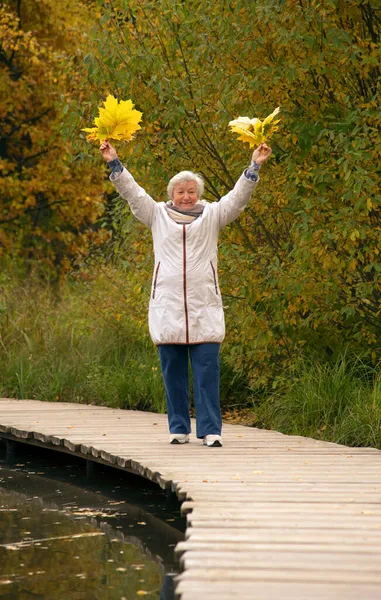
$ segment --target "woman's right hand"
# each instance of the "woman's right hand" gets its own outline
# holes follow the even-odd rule
[[[108,162],[118,157],[117,153],[115,149],[110,143],[107,139],[101,144],[100,149],[101,153],[104,160]]]

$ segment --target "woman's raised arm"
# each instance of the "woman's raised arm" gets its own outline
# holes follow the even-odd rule
[[[233,189],[216,203],[212,204],[214,210],[218,210],[218,217],[220,229],[235,220],[245,208],[251,198],[252,194],[256,187],[259,180],[258,171],[264,163],[268,159],[272,152],[270,147],[263,143],[253,152],[250,166],[244,172],[237,182]]]
[[[117,153],[115,149],[107,139],[100,145],[100,151],[104,160],[110,164],[112,160],[116,162],[115,169],[110,175],[110,179],[121,197],[127,201],[134,216],[140,221],[151,228],[153,223],[153,217],[156,203],[134,179],[127,169],[120,163]]]

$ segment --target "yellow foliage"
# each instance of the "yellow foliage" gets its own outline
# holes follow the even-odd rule
[[[71,140],[65,142],[58,130],[62,118],[58,106],[67,107],[73,87],[77,84],[76,77],[67,70],[75,43],[85,48],[87,24],[92,17],[87,10],[68,0],[58,3],[53,0],[44,0],[35,11],[36,3],[22,3],[19,18],[10,1],[0,8],[0,36],[3,59],[0,63],[0,117],[2,134],[6,140],[0,163],[0,255],[15,258],[28,256],[30,268],[38,268],[40,272],[63,274],[71,268],[73,259],[80,253],[103,243],[107,235],[103,227],[92,227],[104,211],[104,175],[101,169],[84,169],[78,161],[73,161],[73,148]]]
[[[95,127],[81,129],[89,134],[86,139],[90,140],[103,142],[107,139],[115,139],[121,141],[130,141],[137,130],[141,129],[139,122],[141,121],[142,113],[134,109],[134,105],[131,100],[123,101],[118,102],[116,98],[109,94],[104,104],[104,108],[99,107],[99,117],[94,118]]]
[[[280,107],[278,107],[262,121],[258,118],[239,117],[229,123],[229,125],[233,133],[238,133],[238,139],[249,144],[251,148],[267,141],[271,136],[278,129],[277,125],[280,121],[280,119],[274,120],[275,116],[280,112]]]
[[[349,236],[352,241],[356,241],[356,239],[360,237],[360,234],[358,230],[356,229],[351,232],[350,236]]]

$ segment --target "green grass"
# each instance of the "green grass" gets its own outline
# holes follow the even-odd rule
[[[140,325],[138,320],[131,317],[120,298],[111,285],[103,281],[89,285],[73,283],[64,287],[59,296],[48,286],[34,285],[10,286],[3,298],[0,320],[0,392],[2,397],[9,397],[96,404],[127,409],[150,410],[156,412],[165,412],[165,393],[157,350],[150,340],[146,325]],[[223,406],[240,403],[247,393],[247,387],[245,379],[233,373],[229,367],[223,364],[221,380],[221,402]],[[98,285],[96,298],[94,285]]]
[[[301,361],[298,371],[293,373],[289,387],[281,392],[274,394],[255,408],[258,426],[275,429],[284,433],[308,436],[353,446],[370,446],[381,448],[381,371],[357,357],[349,356],[344,353],[331,363],[307,360]]]
[[[103,405],[113,407],[165,412],[165,396],[157,350],[151,342],[148,333],[145,313],[141,321],[136,317],[133,305],[126,305],[126,298],[106,279],[98,279],[91,282],[69,282],[58,292],[47,285],[24,283],[20,285],[9,280],[0,281],[0,391],[2,397],[28,398],[46,401],[61,401]],[[256,426],[356,446],[373,446],[381,449],[381,369],[360,358],[343,354],[331,362],[297,356],[292,371],[284,374],[282,387],[278,392],[254,398],[244,376],[238,374],[224,361],[224,352],[228,351],[223,345],[221,369],[221,406],[226,411],[235,410],[253,405]]]
[[[16,288],[10,293],[0,316],[1,329],[0,344],[0,391],[3,397],[32,398],[43,400],[91,403],[123,408],[146,409],[163,412],[165,408],[164,395],[156,350],[135,324],[126,318],[118,321],[105,311],[92,316],[91,292],[81,286],[58,300],[48,288]]]

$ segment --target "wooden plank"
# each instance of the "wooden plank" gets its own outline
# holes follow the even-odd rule
[[[200,581],[233,582],[242,582],[246,581],[254,584],[259,581],[282,581],[287,582],[298,581],[318,583],[320,582],[329,583],[340,583],[344,584],[351,583],[364,584],[371,583],[376,584],[381,587],[381,572],[379,568],[371,570],[364,570],[360,569],[351,571],[338,569],[330,571],[326,570],[322,572],[310,569],[301,569],[297,567],[293,569],[288,568],[282,569],[251,568],[245,569],[239,567],[232,569],[226,570],[222,568],[198,568],[194,567],[185,571],[180,575],[183,582],[196,580]]]
[[[353,544],[348,544],[348,540],[315,541],[299,541],[291,542],[283,541],[277,542],[248,540],[237,543],[233,541],[220,541],[217,545],[214,539],[201,541],[189,539],[178,543],[175,550],[177,554],[181,556],[184,552],[196,552],[200,553],[205,551],[207,555],[216,551],[232,553],[233,551],[237,557],[237,561],[240,561],[240,555],[256,551],[274,553],[287,551],[290,555],[298,552],[309,553],[337,553],[344,559],[347,554],[354,554],[357,556],[364,556],[369,555],[379,557],[379,545],[376,540],[373,544],[371,541],[357,545],[354,553]]]
[[[191,512],[187,517],[187,524],[195,531],[199,529],[203,530],[206,525],[210,529],[214,528],[221,530],[234,528],[237,532],[241,530],[270,530],[285,528],[293,528],[294,532],[316,530],[320,531],[328,530],[337,532],[342,530],[347,532],[352,531],[373,532],[374,528],[381,528],[381,517],[363,519],[350,515],[342,518],[338,515],[327,515],[315,518],[303,516],[293,518],[286,515],[282,518],[269,516],[266,518],[262,517],[242,519],[243,520],[228,518],[213,518],[212,514],[209,518],[200,519],[193,516]]]
[[[226,500],[225,502],[214,502],[211,498],[206,501],[200,501],[196,502],[184,501],[181,506],[181,513],[185,515],[195,510],[197,516],[208,515],[213,513],[214,517],[234,517],[238,514],[241,519],[255,515],[261,516],[274,515],[286,515],[288,516],[299,515],[301,511],[304,514],[335,514],[363,515],[381,515],[381,504],[375,503],[368,503],[324,502],[319,503],[313,502],[287,502],[283,501],[279,502],[261,502],[251,498],[250,504],[244,503],[239,507],[239,513],[237,513],[237,501]]]
[[[354,582],[341,584],[316,582],[308,583],[300,582],[256,581],[254,588],[252,582],[223,581],[219,582],[215,581],[211,582],[203,580],[184,581],[180,579],[177,583],[177,592],[183,600],[194,600],[198,598],[206,598],[210,600],[231,600],[235,598],[242,600],[369,600],[378,600],[381,596],[381,585],[359,584]]]
[[[199,542],[212,541],[217,545],[223,542],[233,543],[237,544],[250,542],[293,543],[303,543],[340,542],[345,543],[354,548],[364,545],[376,545],[380,548],[381,540],[381,530],[375,530],[371,529],[363,531],[359,530],[311,528],[306,527],[298,530],[297,528],[291,527],[248,528],[238,530],[234,527],[218,528],[209,528],[205,526],[202,528],[197,528],[191,527],[186,530],[186,539],[194,543]]]
[[[240,554],[238,560],[236,551],[209,550],[203,551],[191,551],[182,556],[181,563],[184,569],[214,569],[218,568],[229,569],[275,569],[280,570],[287,569],[300,571],[305,569],[318,572],[333,571],[357,571],[361,569],[362,573],[380,573],[379,553],[375,551],[361,554],[352,551],[344,554],[338,552],[334,553],[329,551],[323,553],[314,551],[306,552],[273,550],[263,551],[248,551]]]

